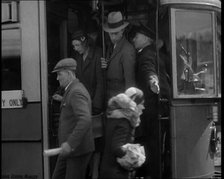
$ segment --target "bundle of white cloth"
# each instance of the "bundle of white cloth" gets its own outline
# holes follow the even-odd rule
[[[124,168],[128,170],[133,170],[141,166],[145,161],[145,152],[144,147],[139,144],[132,144],[128,143],[124,145],[123,144],[122,149],[127,152],[126,153],[122,158],[117,158],[117,162]]]

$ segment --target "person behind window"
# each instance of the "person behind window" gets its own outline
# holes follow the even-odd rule
[[[57,73],[57,79],[61,87],[64,88],[64,93],[61,102],[61,109],[59,121],[58,140],[62,150],[58,157],[56,165],[53,174],[53,179],[85,179],[86,171],[87,166],[90,160],[92,153],[94,150],[94,141],[92,131],[91,104],[91,99],[89,94],[87,90],[84,86],[76,77],[75,72],[77,65],[76,61],[71,58],[66,58],[59,61],[54,68],[53,73]]]

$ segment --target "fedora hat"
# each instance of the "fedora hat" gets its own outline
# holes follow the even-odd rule
[[[55,68],[54,66],[54,71],[53,69],[52,73],[57,72],[63,70],[76,70],[77,63],[75,59],[71,58],[65,58],[61,60],[56,64]]]
[[[118,32],[123,29],[129,25],[129,23],[123,20],[123,17],[120,11],[116,12],[112,12],[108,14],[107,24],[106,22],[103,26],[104,31],[109,32]]]
[[[140,25],[135,28],[135,32],[138,33],[144,34],[146,36],[154,40],[155,40],[156,36],[156,33],[151,29],[147,26],[141,23],[140,24]]]

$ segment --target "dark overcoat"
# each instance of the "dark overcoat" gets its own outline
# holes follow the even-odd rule
[[[100,169],[100,178],[103,179],[110,179],[114,178],[119,179],[128,179],[128,171],[122,168],[116,160],[117,157],[122,158],[125,154],[126,153],[121,150],[121,146],[126,144],[129,143],[133,143],[134,137],[134,129],[131,125],[128,119],[122,118],[108,118],[107,120],[105,132],[105,146],[103,154],[102,161]]]
[[[104,95],[103,84],[103,77],[101,69],[101,63],[100,59],[102,56],[102,50],[99,48],[90,46],[89,48],[89,52],[84,62],[83,59],[82,55],[78,54],[79,53],[74,53],[74,57],[77,62],[76,76],[84,85],[87,89],[91,97],[92,101],[92,107],[99,110],[102,110],[103,106],[103,99]]]
[[[81,82],[80,84],[79,79],[75,79],[68,87],[65,92],[62,99],[61,104],[61,111],[59,121],[59,131],[58,129],[59,145],[60,145],[64,142],[68,142],[74,151],[69,156],[78,156],[94,151],[94,140],[92,130],[91,106],[91,100],[88,92]]]
[[[143,91],[145,99],[144,105],[147,109],[147,107],[151,107],[152,101],[153,99],[157,97],[157,95],[152,92],[150,88],[150,83],[149,83],[151,74],[152,75],[154,75],[159,76],[157,75],[157,71],[156,52],[154,46],[150,45],[151,46],[147,46],[137,53],[136,62],[136,75],[137,87]]]
[[[107,51],[106,57],[108,60],[108,65],[106,74],[107,88],[106,94],[107,98],[106,97],[107,100],[114,96],[115,96],[120,93],[123,93],[127,88],[135,86],[135,63],[136,53],[134,48],[125,37],[121,37],[123,38],[118,42],[113,50],[110,50],[111,48],[110,46]],[[112,51],[112,54],[110,54],[111,52]]]
[[[159,168],[160,168],[158,160],[159,156],[159,133],[158,110],[158,95],[151,91],[150,86],[149,80],[151,75],[157,75],[157,71],[156,50],[153,45],[149,45],[144,48],[139,52],[138,51],[136,61],[137,61],[136,70],[137,82],[137,87],[143,91],[145,100],[144,104],[145,108],[141,117],[141,121],[140,125],[136,130],[136,142],[144,145],[146,154],[146,160],[142,167],[137,170],[137,176],[147,176],[149,175],[153,177],[159,176]]]

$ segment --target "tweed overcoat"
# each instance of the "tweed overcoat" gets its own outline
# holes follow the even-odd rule
[[[60,145],[64,142],[68,142],[74,151],[69,156],[79,156],[86,153],[94,151],[94,140],[92,130],[91,106],[91,100],[88,92],[82,83],[80,83],[78,79],[75,79],[68,87],[65,92],[62,99],[61,104],[61,111],[59,121],[59,131],[58,129],[59,145]]]
[[[127,88],[135,86],[135,63],[136,53],[134,48],[125,37],[121,37],[123,38],[117,43],[115,47],[112,51],[112,54],[109,53],[111,52],[110,47],[107,51],[106,57],[108,61],[108,65],[106,73],[107,88],[106,92],[107,100],[116,95],[125,91]]]

